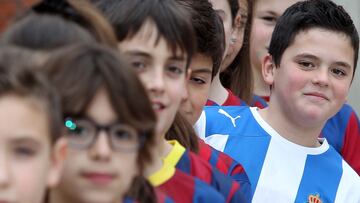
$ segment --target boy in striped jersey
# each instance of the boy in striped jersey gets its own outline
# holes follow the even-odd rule
[[[269,48],[269,53],[263,60],[262,71],[264,79],[271,87],[269,107],[262,109],[243,107],[207,107],[201,118],[201,126],[203,138],[214,147],[229,154],[243,165],[249,176],[253,192],[253,202],[310,202],[316,199],[323,202],[360,202],[360,195],[356,191],[360,191],[360,178],[325,139],[317,138],[328,119],[336,114],[345,102],[354,75],[357,60],[359,39],[358,34],[349,15],[339,6],[328,0],[311,0],[297,3],[287,9],[276,25]]]

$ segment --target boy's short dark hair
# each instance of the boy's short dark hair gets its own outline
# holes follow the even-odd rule
[[[213,62],[212,78],[218,73],[222,61],[225,48],[225,37],[223,25],[220,17],[212,7],[211,3],[207,0],[177,0],[181,3],[187,6],[191,10],[191,14],[192,24],[194,28],[196,36],[197,44],[197,48],[196,53],[204,55],[211,58]]]
[[[122,41],[127,38],[131,38],[137,34],[145,22],[149,19],[153,21],[158,31],[157,41],[163,36],[174,55],[179,47],[183,54],[187,55],[187,68],[190,63],[191,58],[195,50],[196,45],[195,36],[190,20],[190,13],[180,4],[176,1],[172,0],[107,0],[105,1],[101,1],[95,4],[99,8],[112,24],[116,34],[118,41]]]
[[[49,128],[49,135],[50,133],[49,141],[53,144],[62,134],[62,120],[60,100],[58,94],[43,73],[40,72],[37,61],[31,59],[31,53],[26,50],[13,47],[0,47],[0,97],[9,94],[17,95],[26,99],[34,99],[39,105],[39,107],[44,109],[46,114]]]
[[[299,32],[305,31],[314,28],[321,28],[332,31],[342,33],[349,37],[354,51],[354,74],[355,72],[358,58],[359,40],[358,33],[349,14],[345,11],[343,7],[336,4],[329,0],[308,0],[306,1],[298,2],[287,9],[281,17],[279,18],[274,30],[270,44],[269,51],[273,58],[275,65],[279,66],[283,53],[294,41]]]

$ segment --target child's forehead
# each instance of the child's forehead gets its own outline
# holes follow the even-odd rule
[[[255,0],[253,5],[256,10],[259,9],[263,11],[275,12],[279,15],[282,15],[285,10],[292,5],[298,2],[300,2],[300,0]]]
[[[150,19],[149,19],[143,23],[138,31],[138,32],[130,34],[124,40],[119,43],[120,50],[126,52],[130,50],[139,50],[148,52],[154,55],[157,55],[161,53],[154,52],[154,49],[163,51],[170,56],[168,57],[186,58],[186,54],[179,44],[178,44],[165,38],[165,36],[161,34],[156,24]]]
[[[29,140],[48,141],[50,137],[49,130],[48,115],[45,109],[43,102],[36,98],[19,96],[14,94],[8,94],[0,96],[0,134],[7,135],[9,139],[14,140],[24,141]]]
[[[320,59],[332,61],[339,61],[344,62],[352,66],[354,58],[354,50],[352,46],[350,37],[345,34],[340,32],[322,28],[314,27],[316,28],[310,28],[299,32],[295,34],[294,38],[287,48],[285,49],[284,54],[287,52],[294,52],[298,54],[309,54],[314,56]],[[334,50],[330,52],[329,50]]]

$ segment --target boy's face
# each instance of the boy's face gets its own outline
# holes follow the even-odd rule
[[[137,172],[137,150],[129,151],[116,151],[111,147],[110,143],[114,143],[109,138],[109,132],[114,130],[110,129],[107,131],[102,129],[94,132],[97,136],[90,146],[83,148],[77,148],[71,145],[69,147],[67,159],[65,161],[64,173],[59,185],[53,192],[72,202],[86,202],[90,203],[101,202],[115,202],[120,201],[125,193],[130,187],[132,181]],[[86,116],[76,119],[83,121],[82,127],[78,124],[79,129],[73,132],[74,136],[70,137],[70,132],[67,132],[67,137],[70,145],[73,141],[76,133],[85,133],[82,137],[89,136],[91,131],[89,127],[84,127],[89,125],[85,125],[84,121],[93,121],[92,125],[110,126],[117,122],[117,116],[109,100],[108,95],[105,89],[100,89],[97,93],[86,111]]]
[[[54,175],[61,175],[53,173],[61,173],[56,169],[57,165],[53,159],[52,147],[50,141],[49,127],[47,112],[41,107],[36,99],[31,99],[9,94],[10,95],[2,95],[0,99],[0,202],[28,203],[26,202],[39,203],[43,202],[46,188],[55,184],[54,179]]]
[[[263,59],[268,52],[268,49],[270,44],[271,36],[278,18],[281,16],[286,9],[300,0],[256,0],[253,9],[253,16],[251,28],[250,39],[250,58],[252,69],[261,73],[261,63]]]
[[[148,20],[137,33],[130,39],[126,39],[119,43],[119,50],[128,57],[128,60],[137,72],[140,79],[147,90],[155,112],[157,116],[157,120],[156,133],[164,136],[172,124],[176,114],[179,109],[181,102],[187,95],[186,86],[187,75],[186,71],[186,55],[177,50],[174,55],[164,38],[160,36],[159,40],[157,42],[158,32],[156,27],[152,21]]]
[[[273,86],[270,97],[270,102],[269,106],[275,106],[277,112],[284,112],[290,120],[296,121],[301,125],[307,127],[322,124],[337,112],[346,100],[347,94],[352,80],[354,64],[354,52],[349,38],[343,34],[323,29],[313,28],[312,29],[298,33],[293,43],[287,48],[283,54],[279,67],[275,68],[268,55],[264,60],[263,71],[265,80],[268,84]]]
[[[212,5],[214,10],[218,13],[221,18],[223,22],[225,35],[225,48],[224,53],[227,53],[230,43],[230,39],[232,30],[232,21],[231,10],[228,0],[209,0],[209,1]],[[222,66],[220,72],[227,67]]]
[[[195,54],[190,65],[191,72],[190,77],[187,84],[188,96],[182,103],[181,108],[182,113],[190,123],[190,124],[194,125],[200,116],[203,108],[205,105],[209,95],[212,77],[213,63],[211,57],[201,54]]]

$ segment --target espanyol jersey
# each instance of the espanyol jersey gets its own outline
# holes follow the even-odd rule
[[[326,139],[321,139],[322,145],[316,148],[310,148],[298,145],[287,140],[281,136],[267,123],[263,120],[255,107],[206,107],[199,121],[196,126],[199,134],[206,142],[215,148],[226,153],[243,165],[251,183],[253,195],[252,202],[297,202],[301,203],[308,202],[360,202],[360,178],[356,173],[342,158],[333,147],[329,146]]]

